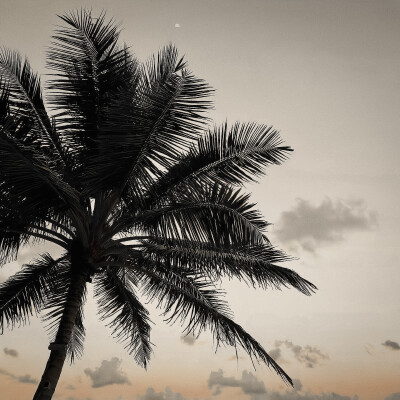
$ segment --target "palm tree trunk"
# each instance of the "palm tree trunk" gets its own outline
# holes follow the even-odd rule
[[[89,276],[89,268],[85,262],[86,266],[73,274],[70,287],[68,291],[65,309],[61,318],[55,341],[49,345],[50,355],[40,382],[32,400],[50,400],[53,396],[57,384],[60,376],[67,353],[67,346],[70,340],[75,323],[77,315],[81,306],[87,280]]]

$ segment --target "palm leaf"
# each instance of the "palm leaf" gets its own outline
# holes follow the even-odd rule
[[[131,288],[129,282],[121,269],[113,270],[107,269],[105,272],[96,276],[95,287],[95,296],[97,299],[101,316],[101,320],[110,320],[107,325],[111,327],[113,335],[121,341],[125,343],[125,347],[130,354],[134,354],[135,361],[140,365],[146,368],[148,362],[151,354],[150,329],[148,312],[140,302]]]
[[[24,265],[22,270],[9,278],[7,281],[0,285],[0,330],[3,331],[5,325],[12,328],[17,324],[24,324],[29,321],[29,316],[40,313],[46,302],[46,297],[53,287],[58,273],[57,269],[65,262],[65,256],[55,260],[48,254],[43,254],[41,257],[31,264]]]
[[[5,48],[0,48],[0,74],[2,81],[0,84],[0,92],[7,93],[7,113],[19,120],[23,119],[30,121],[30,129],[26,131],[21,135],[22,131],[20,130],[19,139],[26,143],[34,144],[41,148],[42,153],[48,158],[52,160],[61,170],[64,166],[63,150],[60,146],[56,133],[45,108],[38,75],[34,73],[27,59],[23,59],[20,54]]]
[[[67,352],[70,357],[70,363],[73,364],[76,358],[80,359],[83,355],[85,335],[85,328],[83,324],[83,307],[81,306],[78,313],[74,326],[69,344],[68,345]],[[82,301],[85,302],[85,300]]]
[[[204,185],[192,183],[191,187],[172,198],[165,204],[151,210],[145,211],[134,220],[132,225],[141,227],[155,236],[159,236],[163,238],[178,238],[204,242],[209,242],[219,245],[223,243],[228,244],[240,244],[244,243],[253,244],[261,243],[267,240],[264,231],[268,224],[264,220],[259,213],[249,201],[249,195],[243,195],[237,190],[217,184]]]
[[[51,129],[50,121],[44,106],[40,85],[40,80],[37,74],[33,72],[27,59],[23,60],[21,56],[16,52],[2,47],[0,50],[0,73],[8,92],[9,96],[8,100],[11,114],[32,118],[36,123],[35,132],[39,141],[44,145],[51,143],[49,136],[49,132]]]
[[[62,111],[58,111],[56,115],[57,125],[76,147],[81,150],[80,155],[84,157],[83,150],[89,150],[95,146],[95,141],[103,124],[104,113],[107,108],[111,93],[116,92],[125,82],[126,71],[125,67],[126,49],[119,50],[117,46],[119,30],[112,20],[106,21],[104,12],[97,18],[92,18],[91,13],[85,10],[78,12],[73,12],[59,17],[67,24],[57,29],[48,56],[47,67],[54,71],[53,78],[48,85],[50,92],[49,101],[52,107]]]
[[[91,13],[85,10],[80,12],[72,12],[60,17],[67,25],[58,29],[53,37],[53,42],[48,55],[48,67],[54,71],[53,78],[48,84],[50,105],[56,110],[55,119],[64,143],[68,143],[70,156],[73,160],[74,172],[73,179],[78,188],[83,189],[86,196],[93,196],[107,188],[109,171],[120,167],[118,153],[123,149],[129,152],[131,157],[135,157],[139,148],[136,138],[129,134],[131,130],[132,100],[137,80],[137,62],[126,47],[118,48],[119,27],[111,20],[106,20],[104,12],[97,18],[92,18]],[[111,168],[103,168],[111,164]]]
[[[141,77],[136,95],[136,109],[132,129],[132,135],[141,138],[140,150],[135,158],[121,157],[119,162],[127,160],[126,169],[122,179],[115,175],[116,182],[121,182],[120,193],[125,188],[129,189],[126,194],[140,196],[143,190],[152,179],[153,174],[159,175],[159,166],[170,166],[171,160],[175,160],[179,152],[188,149],[193,140],[197,139],[202,132],[208,119],[202,114],[212,106],[206,98],[212,94],[211,88],[202,80],[197,78],[185,67],[185,63],[179,57],[175,47],[169,45],[162,49],[157,56],[150,59],[142,68]],[[130,196],[125,196],[128,200]]]
[[[283,146],[278,132],[271,127],[253,123],[241,124],[237,123],[228,130],[227,124],[210,131],[205,135],[199,138],[186,154],[181,155],[179,160],[148,188],[147,195],[150,203],[155,201],[177,190],[183,190],[194,181],[208,182],[219,182],[220,184],[237,185],[256,180],[256,178],[263,175],[266,166],[274,164],[279,165],[287,158],[287,153],[293,150],[289,146]]]
[[[155,260],[159,260],[180,270],[191,269],[197,273],[206,274],[213,280],[217,280],[225,276],[230,278],[234,277],[249,283],[254,287],[258,285],[264,289],[270,287],[278,289],[282,286],[292,286],[304,294],[310,295],[316,288],[313,284],[301,277],[294,271],[274,264],[290,260],[288,256],[268,243],[255,246],[224,246],[218,247],[210,243],[176,240],[163,240],[159,238],[154,238],[150,240],[143,240],[143,254]]]
[[[198,275],[193,271],[182,272],[178,273],[168,266],[164,266],[160,263],[150,263],[144,260],[139,267],[144,285],[144,293],[152,300],[158,298],[158,306],[165,308],[165,312],[172,314],[166,321],[172,323],[180,318],[181,322],[189,320],[184,330],[185,334],[200,332],[208,328],[212,331],[217,349],[221,343],[230,345],[235,347],[239,345],[248,353],[252,360],[261,361],[273,368],[282,379],[293,386],[292,380],[276,362],[272,359],[258,342],[253,338],[239,325],[234,322],[230,317],[226,303],[220,300],[218,291],[208,282],[204,276]]]
[[[28,207],[32,210],[38,210],[51,207],[53,205],[59,207],[60,201],[76,210],[80,209],[79,200],[79,195],[77,191],[64,181],[62,176],[51,168],[46,159],[40,152],[31,146],[27,146],[11,134],[20,128],[19,123],[24,124],[23,120],[18,122],[7,120],[6,124],[0,127],[0,180],[4,182],[8,186],[7,195],[12,197],[14,201],[25,202],[24,206]]]

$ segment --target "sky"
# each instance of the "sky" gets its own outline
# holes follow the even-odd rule
[[[254,367],[242,351],[236,360],[234,349],[228,347],[216,350],[208,333],[197,337],[182,337],[180,325],[166,326],[158,310],[152,308],[154,354],[147,371],[140,368],[97,318],[95,304],[90,298],[84,311],[87,333],[84,356],[73,365],[65,365],[55,397],[60,400],[353,400],[400,400],[400,281],[399,254],[400,198],[398,150],[400,146],[400,23],[400,1],[312,0],[136,0],[90,1],[0,0],[0,45],[19,50],[41,74],[45,74],[45,54],[58,14],[82,7],[91,7],[94,14],[104,10],[124,27],[121,36],[142,62],[170,41],[175,44],[196,76],[203,78],[215,89],[215,109],[209,113],[217,124],[252,121],[273,125],[294,151],[283,165],[270,168],[260,182],[246,187],[270,224],[269,233],[270,241],[296,258],[287,265],[315,284],[319,290],[310,298],[294,290],[270,291],[254,290],[234,281],[222,283],[238,322],[261,343],[295,381],[294,390],[285,385],[274,372],[263,366]],[[41,321],[32,317],[30,325],[5,332],[0,338],[0,386],[4,400],[31,399],[47,360],[49,339]],[[23,249],[17,261],[6,265],[0,271],[0,282],[41,251],[58,251],[48,246]]]

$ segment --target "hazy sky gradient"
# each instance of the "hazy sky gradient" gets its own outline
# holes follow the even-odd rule
[[[73,366],[64,367],[57,399],[136,400],[234,399],[253,400],[319,400],[324,392],[342,395],[335,400],[350,400],[357,394],[360,400],[400,400],[400,350],[388,342],[400,344],[399,196],[400,100],[400,1],[227,0],[65,1],[18,1],[0,0],[0,44],[16,49],[28,56],[34,68],[45,74],[45,53],[58,14],[83,6],[92,7],[94,15],[104,9],[123,26],[122,38],[142,61],[171,41],[187,59],[192,70],[216,89],[214,118],[216,122],[254,121],[274,125],[295,151],[284,165],[271,168],[259,184],[248,187],[262,212],[271,223],[270,235],[272,242],[298,258],[289,265],[318,286],[319,291],[309,299],[293,290],[271,291],[252,290],[236,282],[224,283],[236,320],[277,357],[291,377],[299,380],[297,390],[289,394],[277,376],[265,367],[254,369],[244,353],[238,362],[232,360],[234,349],[221,349],[215,356],[210,335],[206,333],[190,344],[182,340],[179,326],[167,327],[155,309],[152,341],[156,344],[148,372],[139,368],[97,319],[94,304],[90,301],[85,309],[87,337],[84,357]],[[33,318],[30,326],[6,332],[0,339],[0,384],[6,400],[31,398],[36,386],[30,380],[39,379],[48,356],[48,337],[41,323]],[[5,266],[0,272],[0,281],[36,253],[34,249],[24,251],[18,262]],[[104,376],[114,377],[119,383],[100,386]]]

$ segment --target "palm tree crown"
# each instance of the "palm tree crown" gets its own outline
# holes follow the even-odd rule
[[[52,242],[60,246],[65,253],[55,260],[47,252],[0,285],[0,329],[26,322],[30,315],[41,312],[53,334],[50,357],[34,399],[51,399],[67,354],[72,360],[81,354],[84,339],[83,312],[87,283],[92,282],[100,313],[139,364],[146,367],[151,354],[149,315],[139,298],[146,297],[165,309],[168,321],[181,321],[185,332],[197,334],[207,328],[211,329],[217,347],[221,343],[242,347],[252,357],[269,365],[288,383],[292,381],[255,339],[233,320],[227,304],[214,284],[222,277],[237,278],[260,288],[292,286],[308,296],[316,287],[291,270],[277,265],[290,258],[271,245],[265,234],[267,223],[242,191],[242,185],[262,175],[266,166],[283,162],[291,148],[283,145],[277,131],[267,126],[250,123],[210,128],[205,112],[211,107],[212,88],[193,75],[172,45],[167,46],[144,64],[139,63],[125,46],[118,46],[119,29],[113,21],[106,20],[104,13],[97,18],[83,10],[60,16],[65,24],[56,30],[48,55],[48,68],[54,71],[47,85],[48,95],[46,104],[52,111],[51,117],[46,111],[38,77],[18,53],[4,49],[0,53],[0,252],[3,262],[16,258],[19,248],[34,239]]]

